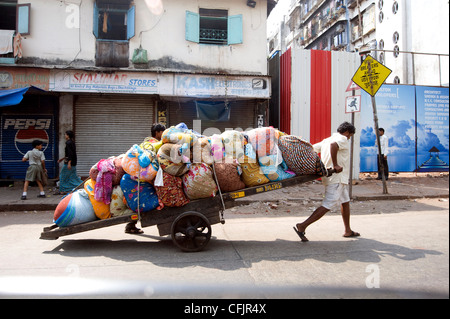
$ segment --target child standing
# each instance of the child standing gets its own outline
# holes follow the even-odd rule
[[[45,196],[44,188],[42,182],[44,175],[47,171],[45,168],[45,157],[42,151],[43,143],[37,139],[32,142],[33,150],[28,151],[25,155],[22,160],[24,162],[29,161],[29,166],[27,170],[25,180],[23,193],[21,199],[26,201],[28,187],[30,182],[36,181],[40,190],[40,195],[37,196],[44,198]]]

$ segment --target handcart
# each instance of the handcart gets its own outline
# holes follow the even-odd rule
[[[190,252],[196,252],[205,248],[209,242],[212,234],[211,225],[219,223],[224,223],[223,213],[225,209],[243,205],[238,199],[253,195],[280,189],[287,187],[312,181],[322,177],[317,174],[301,175],[280,181],[268,183],[231,192],[223,193],[219,192],[218,196],[208,198],[193,200],[189,203],[180,207],[164,207],[163,209],[137,213],[130,215],[109,218],[66,227],[60,227],[55,224],[44,228],[39,239],[55,240],[60,237],[101,228],[130,222],[140,220],[141,227],[157,226],[159,231],[160,236],[171,235],[173,243],[183,251]],[[328,176],[332,174],[332,169],[327,171]]]

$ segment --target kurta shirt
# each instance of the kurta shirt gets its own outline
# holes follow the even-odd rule
[[[313,145],[315,151],[321,154],[321,159],[324,164],[326,168],[333,168],[333,164],[331,156],[331,144],[336,142],[339,148],[337,154],[337,164],[343,168],[342,172],[338,173],[334,173],[331,177],[322,177],[323,184],[325,185],[342,183],[343,184],[348,184],[349,180],[350,154],[350,144],[349,139],[345,136],[339,133],[335,133],[330,137],[325,139],[320,142]]]

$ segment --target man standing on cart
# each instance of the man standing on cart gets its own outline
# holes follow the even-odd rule
[[[314,211],[312,215],[303,222],[296,224],[295,231],[303,242],[309,241],[305,235],[305,231],[307,227],[318,220],[333,208],[339,204],[341,205],[341,212],[345,228],[344,237],[355,237],[361,235],[350,228],[350,203],[348,183],[349,183],[350,159],[350,139],[355,133],[355,127],[347,122],[343,122],[338,128],[336,133],[320,142],[313,145],[315,151],[321,154],[321,160],[327,168],[332,167],[335,173],[329,177],[322,177],[322,181],[325,188],[325,197],[321,206]]]
[[[154,123],[151,128],[151,137],[144,138],[144,142],[152,143],[156,143],[161,140],[163,132],[164,132],[166,128],[164,124],[158,123]],[[136,227],[137,223],[137,221],[133,221],[129,223],[128,223],[125,228],[125,233],[134,234],[142,234],[143,230],[139,228]]]

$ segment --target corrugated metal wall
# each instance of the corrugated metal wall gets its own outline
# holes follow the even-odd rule
[[[280,130],[290,135],[291,129],[291,72],[291,48],[281,56],[280,61]]]
[[[281,76],[280,89],[282,100],[280,111],[280,118],[286,120],[290,119],[289,125],[281,125],[281,130],[291,134],[299,136],[314,144],[336,132],[338,126],[345,121],[352,122],[352,114],[345,114],[345,102],[347,96],[351,96],[353,92],[345,92],[360,63],[360,58],[357,53],[311,50],[305,50],[298,48],[291,48],[281,56],[280,69]],[[353,176],[359,175],[359,169],[360,113],[354,113],[353,120],[357,130],[354,139],[354,165]],[[291,72],[289,74],[289,68],[292,64]],[[355,95],[361,95],[358,90]]]
[[[297,49],[292,51],[292,88],[291,111],[291,134],[301,137],[309,142],[310,138],[310,122],[309,120],[311,115],[310,108],[310,102],[311,92],[310,88],[311,78],[311,55],[309,50],[301,50]]]
[[[325,51],[311,50],[311,74],[310,119],[310,142],[313,144],[318,142],[330,136],[331,130],[331,51]]]

